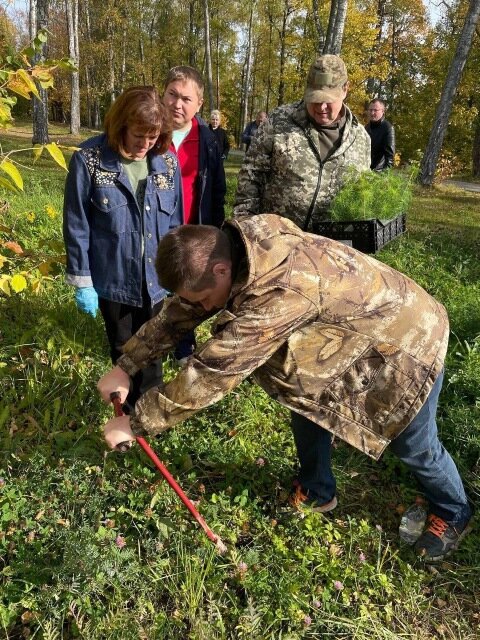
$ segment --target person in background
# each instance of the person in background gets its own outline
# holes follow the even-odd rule
[[[67,260],[66,281],[75,287],[75,297],[79,309],[94,316],[99,308],[103,317],[113,364],[120,357],[122,346],[143,324],[158,312],[167,293],[159,283],[155,262],[159,240],[172,228],[183,223],[183,212],[180,169],[176,156],[169,151],[172,134],[172,120],[154,86],[130,87],[117,98],[106,114],[103,134],[86,140],[72,156],[65,185],[63,229]],[[141,393],[162,382],[162,363],[160,359],[134,375],[124,410],[130,411]]]
[[[164,83],[163,101],[173,119],[173,133],[171,149],[177,155],[181,169],[185,224],[206,224],[220,227],[225,219],[224,207],[226,188],[225,174],[220,150],[215,136],[203,119],[197,115],[203,104],[204,83],[199,71],[189,66],[176,66],[169,70]],[[177,346],[174,357],[182,364],[195,349],[195,338],[193,332],[188,332]]]
[[[301,470],[292,488],[291,505],[326,514],[337,507],[337,490],[331,462],[333,435],[378,460],[388,446],[416,477],[429,503],[430,517],[415,543],[415,551],[426,560],[438,561],[455,548],[468,531],[472,511],[456,466],[438,438],[436,415],[450,328],[445,308],[410,278],[369,256],[329,238],[304,232],[285,217],[267,214],[228,220],[220,230],[210,226],[182,226],[171,231],[159,244],[157,267],[162,284],[177,295],[168,299],[161,312],[130,339],[116,367],[102,377],[97,386],[104,401],[109,403],[111,391],[125,395],[130,377],[146,362],[172,347],[184,325],[194,327],[215,315],[211,337],[172,381],[160,389],[149,389],[137,403],[134,416],[112,418],[103,428],[107,444],[113,448],[138,436],[155,436],[218,401],[250,375],[273,398],[291,410],[293,433]]]
[[[393,167],[395,156],[395,134],[393,125],[385,118],[385,103],[379,99],[374,99],[369,103],[368,110],[368,117],[369,121],[366,126],[366,130],[371,139],[371,163],[370,168],[374,171],[382,171]]]
[[[221,154],[221,158],[225,161],[228,157],[230,146],[226,132],[221,126],[221,114],[219,110],[212,110],[210,117],[210,122],[209,127],[212,132],[217,140],[217,144]]]
[[[259,126],[268,119],[268,114],[264,111],[259,111],[256,115],[256,119],[248,124],[245,128],[242,134],[242,141],[245,145],[245,151],[247,152],[251,144],[252,139],[256,134]]]
[[[309,70],[303,99],[295,103],[281,106],[270,113],[268,119],[259,130],[239,172],[237,189],[234,206],[234,215],[274,212],[292,219],[301,229],[315,231],[315,223],[329,218],[328,210],[331,201],[341,188],[352,167],[359,172],[369,170],[370,164],[370,139],[364,128],[344,103],[348,90],[347,70],[342,59],[335,55],[328,54],[318,57]]]

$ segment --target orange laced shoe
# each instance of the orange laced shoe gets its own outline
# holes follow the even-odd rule
[[[454,526],[450,524],[434,514],[430,514],[427,519],[427,523],[425,529],[415,544],[415,552],[426,561],[440,561],[452,551],[458,548],[460,542],[466,534],[470,531],[469,522],[460,523]]]

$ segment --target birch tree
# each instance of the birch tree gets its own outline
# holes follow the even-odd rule
[[[74,135],[78,135],[80,128],[80,98],[79,67],[80,57],[79,52],[78,29],[78,0],[65,0],[67,21],[67,25],[69,46],[69,56],[72,60],[77,70],[72,72],[71,77],[71,95],[70,118],[70,133]]]
[[[206,71],[207,79],[207,86],[209,101],[209,110],[215,109],[214,108],[213,75],[212,70],[211,44],[210,31],[210,16],[208,0],[204,0],[204,26],[205,48]]]
[[[430,186],[433,181],[438,160],[446,132],[455,94],[470,50],[475,30],[480,14],[480,0],[470,0],[468,9],[463,28],[458,41],[455,53],[449,67],[427,146],[420,165],[419,182],[425,186]]]
[[[40,84],[36,82],[40,99],[33,97],[32,105],[33,109],[32,120],[32,144],[49,144],[48,121],[48,97],[47,90],[42,88]],[[39,30],[46,30],[48,26],[48,20],[49,0],[30,0],[29,15],[29,25],[30,37],[33,42]],[[45,43],[37,51],[33,57],[32,64],[37,64],[43,61],[45,56]]]
[[[342,48],[343,36],[345,25],[345,21],[347,12],[348,0],[331,0],[330,15],[329,20],[323,53],[339,55]]]

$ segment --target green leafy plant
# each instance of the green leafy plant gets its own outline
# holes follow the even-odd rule
[[[408,210],[412,196],[412,191],[416,170],[411,169],[407,170],[388,170],[381,172],[365,172],[359,173],[355,170],[351,171],[344,185],[331,204],[330,211],[331,218],[336,221],[365,220],[375,218],[382,220],[388,220]]]

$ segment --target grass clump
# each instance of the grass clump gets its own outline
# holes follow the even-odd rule
[[[413,191],[414,171],[410,170],[388,170],[381,172],[365,172],[359,173],[355,170],[351,171],[343,187],[334,199],[330,208],[331,219],[335,221],[365,220],[374,218],[382,220],[388,220],[408,211]]]

